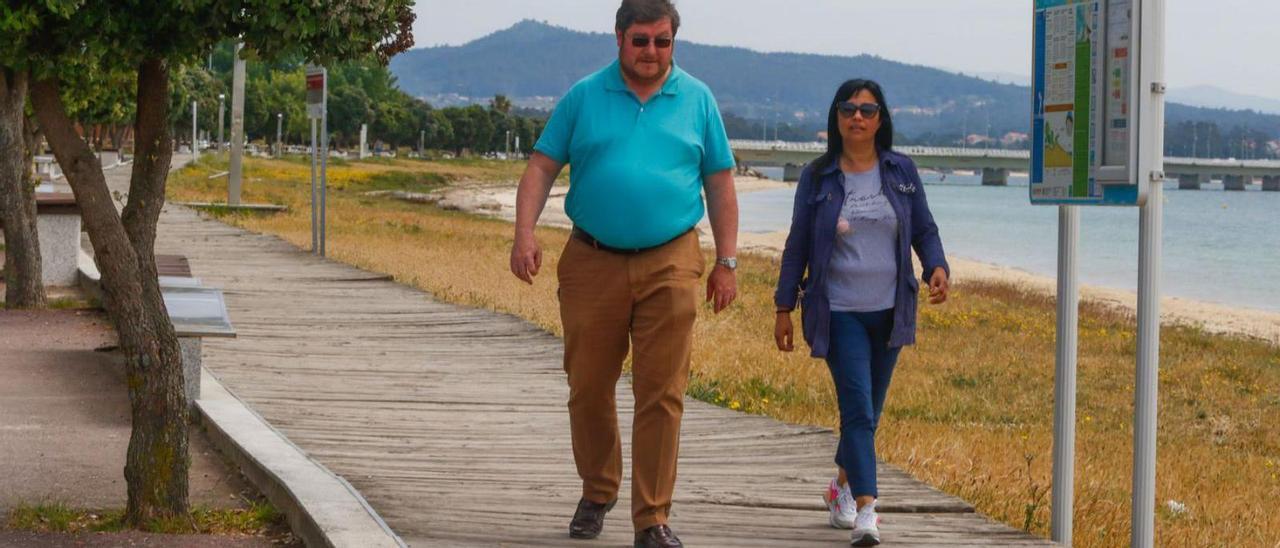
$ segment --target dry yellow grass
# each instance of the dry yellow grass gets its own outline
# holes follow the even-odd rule
[[[971,501],[983,512],[1014,527],[1048,536],[1051,472],[1054,310],[1052,298],[997,284],[973,283],[956,286],[951,302],[938,308],[921,304],[919,343],[902,354],[878,439],[881,457],[931,484]],[[1280,537],[1280,514],[1273,506],[1280,498],[1280,349],[1259,341],[1207,333],[1190,327],[1171,326],[1163,328],[1157,485],[1157,539],[1160,546],[1275,546]],[[532,288],[516,281],[506,269],[512,228],[507,223],[359,194],[362,189],[388,187],[385,171],[427,169],[435,175],[403,179],[441,184],[457,177],[514,180],[519,169],[397,162],[340,166],[338,190],[331,192],[329,250],[333,258],[394,277],[444,300],[513,313],[559,335],[554,270],[567,232],[545,228],[537,232],[546,254],[542,273]],[[773,349],[771,297],[778,267],[774,259],[746,255],[740,262],[740,301],[718,316],[703,308],[697,329],[690,394],[718,405],[798,423],[834,426],[838,415],[826,365],[802,352],[785,355]],[[1075,520],[1076,546],[1122,546],[1128,544],[1135,342],[1135,320],[1129,315],[1087,304],[1081,312]],[[291,212],[273,217],[237,216],[226,220],[251,230],[276,234],[304,248],[310,240],[305,164],[250,160],[246,199],[288,204]],[[217,166],[204,162],[171,178],[170,199],[209,201],[223,192],[220,182],[205,179]],[[1172,508],[1169,500],[1185,506],[1184,512]]]

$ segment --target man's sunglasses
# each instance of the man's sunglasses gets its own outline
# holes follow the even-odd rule
[[[877,117],[880,111],[880,105],[875,103],[865,103],[857,104],[845,101],[836,104],[838,112],[844,117],[848,118],[853,117],[855,113],[860,112],[864,119],[871,119]]]
[[[642,49],[648,47],[651,41],[657,49],[666,49],[671,47],[673,42],[673,38],[667,38],[661,37],[652,39],[646,36],[636,36],[631,38],[631,43],[633,47]]]

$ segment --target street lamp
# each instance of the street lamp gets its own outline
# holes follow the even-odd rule
[[[277,129],[276,152],[276,157],[278,158],[282,156],[283,149],[282,146],[282,123],[283,113],[277,113]]]
[[[219,94],[218,98],[219,100],[218,129],[217,133],[218,139],[215,150],[221,151],[221,146],[223,142],[224,108],[224,104],[225,94]]]

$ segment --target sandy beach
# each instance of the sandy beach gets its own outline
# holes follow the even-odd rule
[[[1249,309],[1166,296],[1161,302],[1162,322],[1196,325],[1215,333],[1241,334],[1280,344],[1280,313]],[[442,207],[498,218],[514,222],[515,214],[516,188],[511,184],[501,185],[463,182],[429,195],[403,196],[412,201],[435,203]],[[1047,294],[1055,294],[1056,279],[1005,266],[996,265],[961,257],[949,256],[953,283],[971,280],[1005,282]],[[1125,290],[1094,286],[1081,286],[1081,299],[1132,312],[1136,310],[1137,293]],[[783,232],[749,233],[739,233],[739,253],[754,253],[775,256],[781,252],[787,234]],[[554,186],[539,225],[568,227],[572,224],[564,212],[564,201],[568,186]],[[786,183],[762,178],[737,176],[735,181],[739,194],[793,186]],[[704,247],[712,246],[710,226],[705,216],[698,228]]]

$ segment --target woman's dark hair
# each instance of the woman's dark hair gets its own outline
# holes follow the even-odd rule
[[[680,22],[680,16],[673,3],[669,0],[623,0],[616,14],[616,31],[624,32],[636,23],[654,23],[665,17],[669,17],[671,21],[673,37],[678,30]]]
[[[827,151],[814,162],[814,167],[819,171],[838,161],[843,151],[843,138],[840,132],[837,104],[864,90],[870,92],[880,106],[879,116],[880,126],[874,138],[876,146],[881,151],[892,150],[894,131],[889,107],[879,84],[874,81],[866,79],[853,79],[845,82],[838,88],[829,108],[828,122]]]

